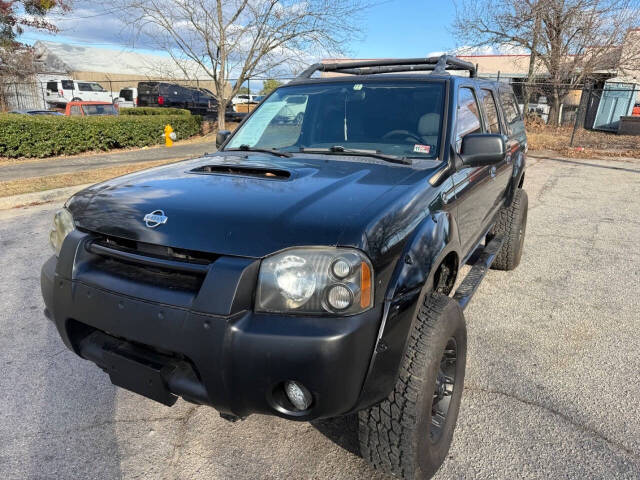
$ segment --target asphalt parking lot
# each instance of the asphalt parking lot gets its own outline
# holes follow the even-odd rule
[[[470,337],[465,392],[452,450],[436,478],[502,479],[525,478],[640,478],[640,210],[640,161],[619,161],[531,159],[525,181],[530,207],[525,253],[520,267],[512,272],[490,272],[465,313]],[[358,447],[352,418],[312,425],[256,415],[234,425],[222,420],[214,410],[179,402],[171,409],[112,386],[104,373],[66,350],[50,322],[43,318],[38,269],[50,254],[48,231],[57,204],[0,211],[0,479],[176,478],[193,479],[383,479],[354,454]]]

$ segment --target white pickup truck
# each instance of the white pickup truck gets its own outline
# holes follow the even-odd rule
[[[98,82],[75,80],[51,80],[46,83],[46,88],[45,101],[50,104],[55,105],[64,105],[70,101],[94,101],[113,102],[118,96],[118,94],[104,89]]]

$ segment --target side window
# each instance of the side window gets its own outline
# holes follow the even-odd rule
[[[51,82],[47,82],[46,87],[47,90],[53,92],[58,92],[57,82],[53,81],[49,81]]]
[[[503,109],[505,116],[505,121],[511,131],[517,122],[521,121],[520,114],[514,96],[510,91],[504,90],[500,92],[500,98],[502,103]]]
[[[81,91],[91,92],[92,90],[91,84],[87,83],[78,83],[78,89]]]
[[[119,96],[123,98],[126,101],[133,101],[133,91],[130,89],[123,89],[119,92]]]
[[[482,99],[483,105],[487,120],[487,128],[489,133],[500,133],[500,125],[498,112],[494,96],[492,91],[487,89],[482,89]]]
[[[71,80],[62,80],[61,82],[63,91],[64,90],[73,90],[74,88],[74,82]]]
[[[82,114],[82,113],[79,106],[75,105],[73,106],[71,106],[70,112],[70,116],[81,116]]]
[[[480,133],[482,129],[480,117],[480,112],[474,92],[471,88],[465,87],[459,89],[458,97],[458,101],[456,127],[456,149],[459,154],[461,148],[462,138],[468,134],[475,133]]]

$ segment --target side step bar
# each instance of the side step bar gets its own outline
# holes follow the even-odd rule
[[[480,253],[476,260],[473,264],[470,271],[461,283],[452,298],[458,302],[461,308],[465,309],[490,267],[505,241],[502,237],[494,237],[484,248]]]

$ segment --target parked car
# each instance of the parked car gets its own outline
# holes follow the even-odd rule
[[[95,116],[99,116],[118,115],[118,110],[113,103],[105,102],[74,101],[73,101],[67,103],[65,111],[65,116],[78,116],[82,117]]]
[[[51,80],[46,83],[45,101],[52,105],[64,105],[71,101],[99,101],[112,103],[116,97],[112,92],[106,90],[97,82],[77,80]]]
[[[263,95],[245,94],[238,94],[232,98],[232,105],[251,103],[258,103],[264,97]]]
[[[127,87],[120,90],[117,98],[115,99],[114,104],[119,108],[132,108],[137,106],[138,93],[138,89],[135,87]]]
[[[138,82],[138,106],[143,107],[170,107],[188,109],[194,114],[206,115],[209,112],[217,111],[217,101],[212,92],[202,88],[189,87],[167,82]]]
[[[462,399],[468,336],[463,311],[490,267],[508,271],[518,267],[524,247],[528,202],[524,184],[527,140],[514,92],[508,84],[477,78],[475,66],[453,57],[317,64],[286,85],[279,87],[252,112],[235,132],[218,131],[217,153],[113,179],[75,194],[55,215],[50,240],[55,254],[42,267],[41,282],[46,316],[53,321],[66,347],[108,372],[112,383],[170,406],[179,398],[216,408],[224,419],[235,421],[254,413],[274,415],[290,420],[308,421],[357,413],[360,450],[369,464],[408,480],[430,478],[448,455]],[[274,121],[284,107],[305,105],[301,123],[281,124]],[[318,70],[345,74],[327,78],[310,78]],[[423,72],[409,75],[384,75],[411,69]],[[448,73],[455,69],[467,71],[468,77]]]
[[[38,115],[45,115],[62,116],[64,115],[60,112],[51,110],[13,110],[8,113],[15,114]]]

